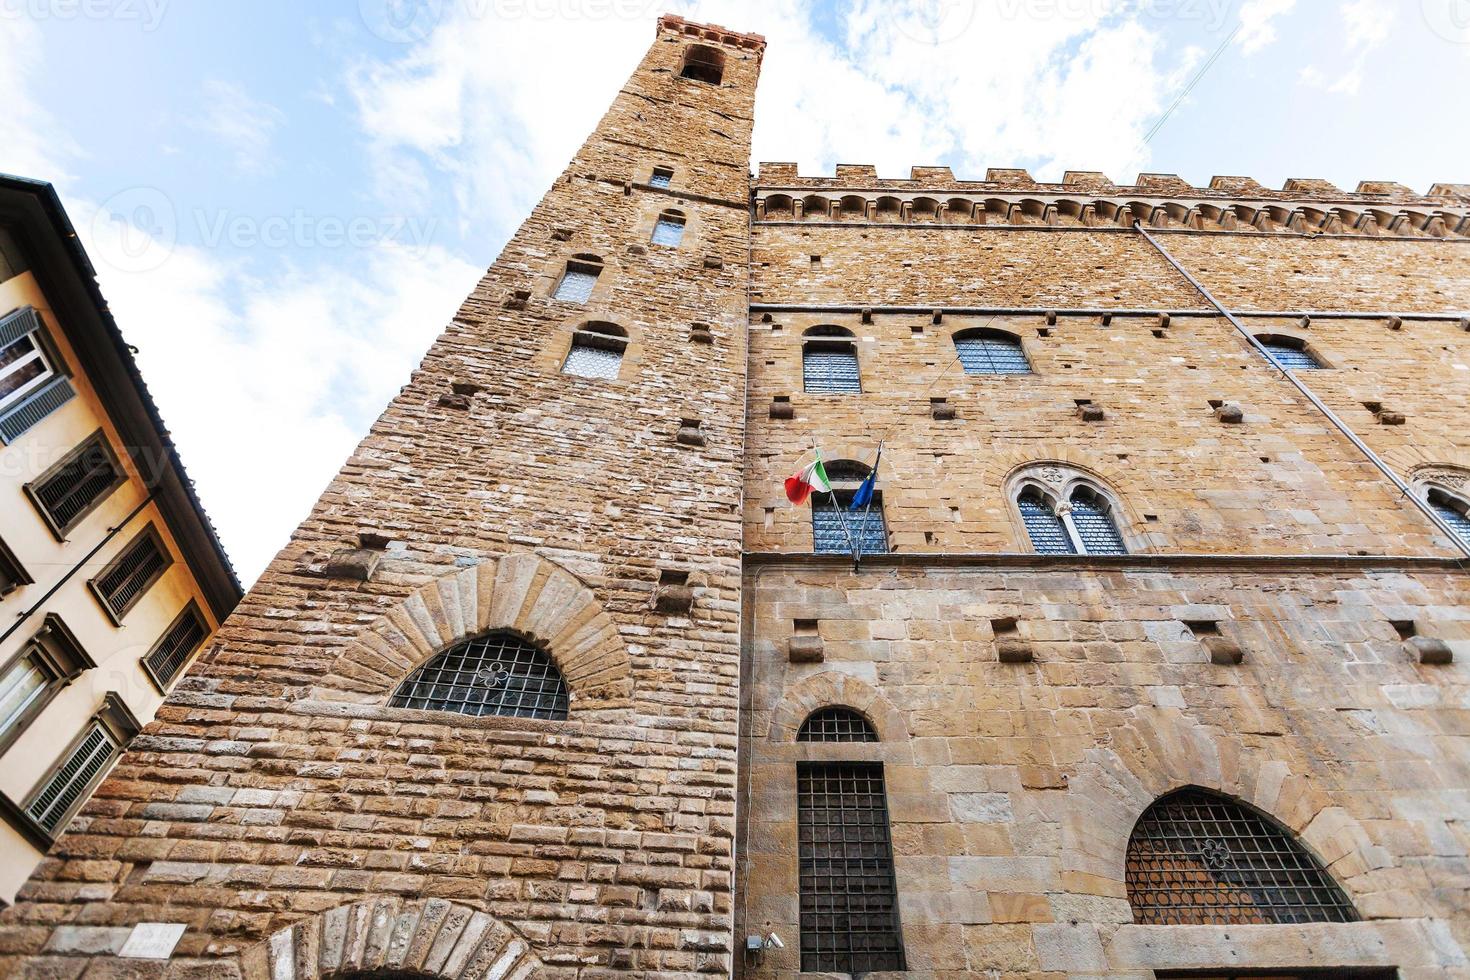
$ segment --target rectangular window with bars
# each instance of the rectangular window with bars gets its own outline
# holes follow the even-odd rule
[[[203,643],[208,635],[208,627],[197,605],[191,602],[176,619],[142,661],[145,671],[161,692],[166,692],[170,683],[178,677],[192,655]]]
[[[803,763],[798,766],[798,842],[801,972],[863,973],[906,969],[901,940],[883,768],[881,763]]]
[[[73,529],[120,485],[127,479],[104,435],[99,431],[32,483],[26,485],[25,491],[59,540]]]
[[[652,238],[653,244],[672,247],[677,247],[681,245],[685,234],[685,221],[661,217],[656,223]]]
[[[99,721],[93,721],[74,744],[61,764],[33,795],[25,806],[26,814],[47,834],[54,837],[60,833],[121,752],[121,746],[106,726]]]
[[[672,179],[674,173],[672,169],[660,167],[653,170],[650,180],[650,186],[655,188],[666,189],[671,187]]]
[[[855,543],[861,555],[879,555],[888,553],[888,543],[880,490],[875,492],[870,506],[858,511],[847,511],[852,499],[852,491],[838,491],[833,495],[822,497],[820,503],[814,496],[812,506],[814,550],[818,554],[852,554]]]
[[[119,622],[171,565],[172,558],[154,527],[151,525],[129,543],[123,550],[89,585],[114,622]]]

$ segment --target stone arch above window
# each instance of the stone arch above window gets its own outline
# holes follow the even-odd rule
[[[847,706],[829,706],[818,709],[807,716],[796,735],[796,742],[879,742],[876,730],[863,714]]]
[[[1140,817],[1128,841],[1124,881],[1136,923],[1151,925],[1230,925],[1357,921],[1359,917],[1343,889],[1332,880],[1323,866],[1281,823],[1264,813],[1223,795],[1189,786],[1156,800]]]
[[[726,55],[718,49],[706,45],[692,44],[685,47],[680,77],[716,85],[722,84],[726,63]]]
[[[1282,367],[1288,370],[1313,370],[1324,369],[1329,366],[1305,340],[1287,335],[1279,334],[1258,334],[1255,339],[1265,347]]]
[[[1022,467],[1011,475],[1007,487],[1008,498],[1014,503],[1020,523],[1033,550],[1042,554],[1120,555],[1130,552],[1123,531],[1127,521],[1114,495],[1090,474],[1062,463],[1044,462]]]
[[[835,671],[824,671],[789,686],[782,701],[773,709],[768,720],[757,719],[758,726],[764,721],[769,727],[765,734],[771,741],[794,743],[802,725],[814,712],[837,704],[860,713],[872,727],[880,742],[898,744],[907,742],[909,734],[902,714],[873,687],[858,679]]]
[[[440,980],[470,976],[529,977],[540,975],[542,963],[524,938],[488,913],[442,899],[416,899],[380,898],[343,906],[307,917],[276,932],[241,955],[240,972],[244,980],[355,980],[360,977],[407,977]],[[299,971],[308,965],[310,973]]]
[[[599,321],[590,321],[579,326],[573,333],[567,355],[562,367],[562,373],[582,377],[606,380],[615,380],[619,377],[628,344],[628,332],[616,324]]]
[[[1459,539],[1466,544],[1470,544],[1470,471],[1456,466],[1432,464],[1416,468],[1411,475],[1412,488],[1456,534]]]
[[[619,631],[590,589],[569,572],[535,554],[519,553],[485,561],[475,568],[459,569],[426,584],[399,600],[386,614],[363,630],[338,656],[314,693],[321,699],[382,706],[410,673],[439,652],[494,631],[509,631],[547,652],[568,688],[570,720],[616,720],[629,705],[631,682],[629,655]]]

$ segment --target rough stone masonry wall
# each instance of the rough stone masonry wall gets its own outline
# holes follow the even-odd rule
[[[763,42],[670,19],[597,130],[507,247],[219,637],[97,793],[0,923],[0,976],[308,976],[384,964],[446,976],[594,975],[615,968],[656,975],[729,969],[735,771],[739,514],[751,109]],[[416,712],[383,707],[397,682],[418,662],[457,639],[494,627],[512,627],[546,644],[572,688],[571,720],[561,723]],[[573,328],[589,319],[617,323],[630,337],[621,375],[610,383],[561,375]],[[187,924],[172,961],[119,960],[115,955],[137,922]],[[597,254],[608,266],[586,307],[549,298],[570,254]],[[685,45],[699,39],[728,56],[723,86],[677,78]],[[655,612],[652,600],[662,569],[688,572],[692,612]],[[688,235],[677,250],[648,243],[656,215],[673,206],[688,215]],[[675,168],[671,190],[647,186],[655,164]],[[697,419],[702,447],[675,441]],[[690,343],[693,323],[707,324],[712,343]],[[339,576],[342,570],[376,568],[367,582]]]
[[[1448,543],[1134,231],[863,222],[766,221],[755,225],[746,522],[746,710],[737,935],[778,932],[787,948],[740,960],[742,976],[788,976],[800,969],[794,772],[800,760],[866,759],[885,762],[904,947],[913,975],[1151,979],[1154,969],[1276,969],[1398,966],[1404,978],[1470,977],[1470,801],[1465,659],[1470,646],[1467,580]],[[1470,244],[1458,238],[1340,238],[1159,229],[1158,239],[1230,307],[1295,315],[1245,318],[1252,329],[1302,338],[1331,368],[1301,376],[1406,478],[1425,465],[1469,467],[1462,433],[1470,402],[1463,318],[1470,305]],[[1160,795],[1193,784],[1245,800],[1281,820],[1341,881],[1365,922],[1334,926],[1168,927],[1135,925],[1123,886],[1123,854],[1136,819]],[[1032,550],[1004,487],[1017,466],[1048,460],[1083,468],[1116,494],[1131,556],[1115,560],[1005,556]],[[880,481],[894,558],[811,559],[810,514],[783,501],[779,482],[816,441],[829,458],[869,459],[879,437],[887,439]],[[842,325],[857,336],[863,395],[806,395],[801,388],[801,332],[816,324]],[[968,377],[954,364],[953,333],[987,324],[1022,338],[1033,376]],[[864,711],[880,731],[879,745],[796,745],[793,733],[809,711],[838,703]],[[1241,665],[1216,665],[1185,623],[1213,619],[1245,652]],[[1454,664],[1422,665],[1394,627],[1407,621],[1451,647]],[[1000,663],[991,621],[1010,617],[1034,663]],[[917,170],[913,182],[868,182],[874,194],[973,189]],[[789,653],[796,620],[816,621],[816,636],[804,638],[800,664]],[[1389,210],[1419,200],[1389,185],[1372,187]],[[1341,197],[1327,190],[1289,186],[1275,200]],[[1238,402],[1242,422],[1219,422],[1209,401]],[[1405,414],[1404,425],[1384,425],[1362,402]],[[1344,310],[1387,315],[1301,320],[1301,314]],[[771,174],[782,193],[797,193],[795,169]],[[1092,399],[1105,419],[1083,422],[1075,400]],[[955,420],[933,419],[930,398],[948,398]],[[866,175],[838,174],[833,200]],[[790,398],[793,418],[772,418],[776,397]],[[993,172],[995,191],[1015,190],[1013,176]],[[1002,308],[998,316],[946,307]],[[1446,185],[1440,204],[1465,198]]]
[[[1253,569],[1149,568],[1142,562],[1108,572],[1074,561],[1029,569],[999,561],[973,568],[844,566],[793,562],[755,567],[746,577],[753,625],[747,725],[751,760],[737,926],[741,934],[777,931],[787,945],[741,965],[744,977],[790,977],[799,970],[795,786],[798,761],[881,760],[885,768],[903,941],[911,977],[1104,977],[1151,980],[1154,969],[1398,966],[1405,980],[1470,976],[1470,811],[1466,657],[1470,655],[1470,594],[1464,574],[1382,567],[1293,569],[1266,562]],[[1135,926],[1124,888],[1124,854],[1135,820],[1156,797],[1187,784],[1224,792],[1273,814],[1325,863],[1367,921],[1344,926]],[[831,704],[850,705],[874,721],[879,744],[797,744],[794,732],[809,711]],[[1456,651],[1457,664],[1432,668],[1412,662],[1390,620],[1430,622]],[[1183,621],[1218,618],[1246,652],[1239,666],[1217,666]],[[989,620],[1014,615],[1035,663],[999,663]],[[785,643],[795,619],[818,619],[824,662],[790,664]]]

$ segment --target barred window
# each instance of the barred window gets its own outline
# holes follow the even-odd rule
[[[1017,504],[1033,548],[1039,554],[1076,554],[1076,549],[1071,538],[1061,519],[1049,504],[1038,495],[1027,494],[1018,499]]]
[[[1290,338],[1267,336],[1261,336],[1256,339],[1265,347],[1282,367],[1287,370],[1321,370],[1324,366],[1301,341]]]
[[[1428,492],[1428,501],[1434,510],[1451,528],[1464,543],[1470,544],[1470,504],[1437,488],[1431,488]]]
[[[883,768],[879,763],[799,764],[798,769],[798,829],[801,972],[861,973],[904,970]]]
[[[1025,374],[1031,373],[1031,368],[1018,337],[997,331],[973,330],[955,334],[954,342],[962,367],[966,374],[987,375]]]
[[[120,621],[172,564],[172,558],[155,529],[151,525],[140,534],[95,578],[88,584],[115,622]]]
[[[160,691],[166,691],[168,686],[182,671],[191,656],[201,646],[208,635],[208,626],[196,604],[191,602],[167,629],[151,651],[142,660],[143,667]]]
[[[1080,488],[1073,493],[1071,501],[1071,520],[1083,553],[1091,555],[1118,555],[1127,554],[1127,550],[1112,517],[1107,503],[1086,488]]]
[[[833,326],[817,326],[804,331],[803,360],[804,392],[821,394],[861,394],[859,361],[852,333],[844,328]]]
[[[662,213],[657,220],[652,237],[652,244],[675,247],[681,246],[685,234],[686,226],[686,218],[682,212],[675,210],[669,210]]]
[[[34,482],[25,487],[26,492],[55,534],[60,537],[72,530],[114,490],[125,481],[125,476],[103,434],[99,431]]]
[[[828,706],[812,712],[801,725],[796,738],[797,742],[878,742],[878,737],[870,722],[858,712],[850,708],[841,706]]]
[[[1137,923],[1156,925],[1227,925],[1357,921],[1359,917],[1342,889],[1328,875],[1320,863],[1274,820],[1240,803],[1195,787],[1168,795],[1155,802],[1140,818],[1127,847],[1125,878],[1127,894]]]
[[[590,323],[583,326],[573,335],[571,347],[563,366],[563,373],[582,377],[607,380],[614,380],[618,378],[627,344],[626,333],[620,327],[605,323]]]
[[[414,670],[399,687],[388,704],[393,707],[455,712],[475,716],[493,715],[556,720],[567,719],[569,695],[561,673],[544,651],[510,632],[498,631],[454,646],[438,654]]]
[[[49,835],[57,836],[121,752],[121,746],[107,726],[93,720],[58,768],[32,797],[26,805],[26,814]]]
[[[560,281],[554,294],[556,300],[581,304],[588,302],[603,268],[600,262],[591,256],[575,258],[568,262],[565,273]]]
[[[658,167],[653,170],[649,183],[653,188],[667,189],[671,187],[674,170],[664,167]]]

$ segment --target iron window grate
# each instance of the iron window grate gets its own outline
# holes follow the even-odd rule
[[[562,676],[545,652],[509,633],[497,632],[457,645],[437,655],[413,671],[394,693],[389,706],[424,710],[449,711],[475,716],[495,715],[557,720],[567,719],[569,698]]]
[[[1018,500],[1017,504],[1033,548],[1039,554],[1076,554],[1075,548],[1061,520],[1048,505],[1032,497],[1025,497]]]
[[[145,658],[148,668],[161,687],[166,686],[175,679],[194,652],[205,641],[208,631],[196,607],[190,604]]]
[[[1008,338],[986,336],[982,337],[961,337],[955,339],[955,346],[964,371],[968,374],[992,375],[1025,374],[1031,373],[1030,365],[1019,342]]]
[[[563,367],[563,373],[581,377],[608,380],[617,380],[620,372],[623,352],[599,345],[594,345],[577,336],[574,340]]]
[[[878,763],[799,764],[798,769],[798,833],[800,900],[801,971],[859,973],[904,970],[883,770]]]
[[[841,349],[823,349],[808,345],[803,353],[804,392],[823,394],[861,394],[859,363],[856,353],[849,344]]]
[[[70,814],[120,751],[120,747],[103,725],[94,722],[69,757],[52,776],[27,807],[27,814],[48,833],[55,835],[60,831]]]
[[[796,741],[801,742],[878,742],[878,736],[869,721],[853,709],[840,706],[820,708],[808,716],[799,729]]]
[[[1156,801],[1140,819],[1128,844],[1125,888],[1139,924],[1278,924],[1357,921],[1358,915],[1342,891],[1311,856],[1285,832],[1238,803],[1198,790],[1185,790]]]
[[[677,247],[681,245],[685,232],[685,222],[663,218],[659,218],[655,226],[652,238],[652,243],[657,245]]]
[[[1122,555],[1127,553],[1123,540],[1110,514],[1089,498],[1079,495],[1072,498],[1071,519],[1087,555]]]
[[[1463,542],[1470,544],[1470,516],[1447,503],[1442,500],[1431,497],[1430,504],[1439,515],[1456,533]]]
[[[141,597],[169,566],[170,559],[151,529],[139,536],[94,582],[97,593],[114,617],[121,618]]]
[[[583,267],[569,267],[558,285],[554,298],[557,300],[585,304],[590,298],[594,287],[599,277],[599,272]]]
[[[1281,366],[1288,370],[1314,370],[1321,369],[1322,365],[1310,352],[1304,349],[1285,344],[1270,342],[1263,342],[1263,346],[1267,349]]]
[[[851,500],[851,492],[838,492],[824,502],[812,501],[814,552],[818,554],[852,554],[854,541],[861,555],[879,555],[888,553],[888,543],[880,496],[875,492],[871,506],[860,511],[850,511],[846,509]]]
[[[650,179],[650,186],[655,188],[668,189],[671,187],[673,172],[666,169],[655,169]]]
[[[72,527],[89,509],[118,484],[122,477],[101,437],[97,436],[33,488],[33,496],[46,513],[53,525],[64,532]]]

